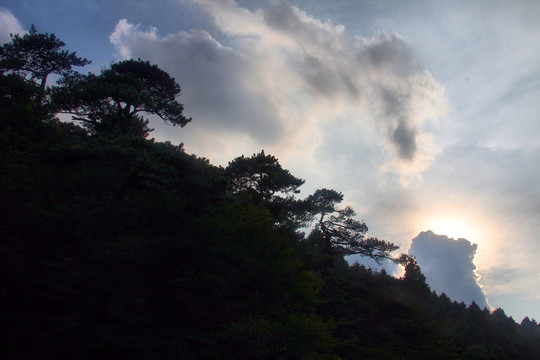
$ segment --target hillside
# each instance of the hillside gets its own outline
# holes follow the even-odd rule
[[[174,125],[184,126],[192,120],[183,116],[183,106],[176,101],[181,86],[156,66],[140,60],[121,61],[98,75],[82,75],[71,69],[89,62],[53,47],[52,54],[67,61],[32,63],[33,56],[21,56],[31,49],[60,41],[52,36],[38,33],[34,31],[3,46],[0,55],[0,234],[1,321],[6,345],[2,350],[4,359],[112,358],[141,359],[540,359],[540,325],[526,317],[519,325],[501,309],[493,311],[450,301],[446,295],[432,292],[415,260],[406,256],[395,257],[396,245],[366,236],[367,224],[356,220],[353,209],[339,207],[344,194],[324,188],[301,200],[295,195],[304,181],[282,168],[275,157],[262,152],[233,159],[226,168],[216,166],[176,145],[149,140],[148,113]],[[405,266],[405,275],[400,279],[356,265],[349,266],[343,256],[358,254],[380,261],[394,261]],[[63,76],[57,86],[45,87],[49,73]],[[59,122],[59,113],[72,113],[75,123]],[[314,230],[307,235],[299,231],[309,224]]]

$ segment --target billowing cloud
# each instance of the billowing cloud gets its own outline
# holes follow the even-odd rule
[[[282,1],[275,1],[251,11],[232,1],[197,0],[192,2],[208,13],[213,23],[209,27],[214,32],[191,30],[159,37],[157,28],[142,29],[140,25],[130,24],[127,19],[120,20],[110,38],[122,58],[143,58],[157,63],[173,75],[184,88],[182,99],[187,114],[195,119],[187,133],[198,140],[182,139],[189,149],[214,160],[224,154],[223,144],[239,153],[259,150],[248,146],[263,146],[284,161],[303,153],[304,158],[314,157],[318,149],[332,147],[336,139],[325,136],[328,127],[346,127],[343,131],[356,135],[356,142],[348,151],[358,154],[361,147],[368,143],[376,148],[378,162],[373,170],[397,173],[405,183],[429,166],[435,151],[430,135],[423,127],[426,122],[435,121],[444,116],[446,107],[443,87],[415,60],[411,47],[397,34],[378,33],[368,38],[349,35],[344,26],[317,19]],[[202,132],[207,139],[221,139],[213,142],[200,141]],[[318,159],[319,164],[327,159]]]
[[[245,83],[243,72],[249,72],[250,65],[240,53],[234,51],[229,47],[223,46],[206,31],[196,30],[189,32],[182,32],[162,38],[157,36],[157,29],[151,28],[145,31],[123,19],[119,21],[110,40],[117,48],[122,58],[145,58],[157,62],[177,78],[183,87],[183,95],[181,99],[186,105],[186,111],[209,131],[215,130],[247,133],[263,144],[278,138],[282,130],[276,110],[270,99]]]
[[[25,32],[22,27],[17,18],[9,11],[5,9],[0,8],[0,45],[10,41],[10,34],[23,33]]]
[[[477,244],[473,244],[465,239],[461,239],[455,240],[443,235],[436,235],[431,231],[422,232],[413,239],[408,253],[415,256],[428,283],[433,291],[434,289],[438,294],[444,293],[454,300],[462,301],[468,304],[474,301],[481,307],[488,306],[486,295],[478,283],[479,277],[476,271],[476,267],[473,260],[477,250]]]

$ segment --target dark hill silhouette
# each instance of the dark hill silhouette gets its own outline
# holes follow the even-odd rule
[[[482,359],[540,359],[540,326],[528,317],[519,325],[500,308],[491,313],[475,304],[452,303],[446,295],[432,293],[414,257],[392,258],[393,243],[364,236],[368,226],[354,219],[352,208],[339,209],[342,194],[325,188],[302,200],[293,195],[303,182],[281,167],[275,157],[262,153],[233,160],[227,169],[217,167],[175,145],[146,139],[146,120],[115,107],[114,99],[100,97],[77,88],[77,111],[87,108],[98,125],[100,111],[115,127],[85,128],[55,119],[65,104],[53,95],[67,89],[42,88],[38,77],[13,70],[13,63],[21,65],[26,58],[11,56],[4,45],[0,54],[0,316],[4,345],[0,351],[2,359]],[[349,266],[342,256],[353,252],[380,259],[391,259],[405,265],[405,276],[400,279],[356,265]],[[187,119],[182,117],[175,99],[162,104],[149,94],[143,98],[146,113],[170,106],[182,126]],[[133,89],[146,86],[146,76],[127,77],[117,91],[126,91],[133,103],[138,101]],[[300,229],[319,221],[311,234],[301,234]],[[28,42],[51,38],[28,33]],[[170,79],[150,64],[154,74]],[[66,76],[78,78],[69,65]],[[131,120],[140,125],[135,131],[128,126]]]

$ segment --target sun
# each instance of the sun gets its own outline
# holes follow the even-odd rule
[[[443,217],[431,222],[431,230],[435,233],[439,235],[445,235],[449,237],[454,239],[463,238],[469,240],[474,241],[477,236],[477,232],[473,224],[466,220],[466,219],[450,217]]]
[[[474,244],[478,244],[478,252],[475,257],[474,263],[481,268],[489,267],[501,241],[501,234],[493,230],[497,228],[493,221],[489,216],[485,216],[483,211],[472,207],[463,207],[459,204],[455,206],[450,206],[450,204],[445,204],[439,207],[432,206],[417,213],[415,221],[415,226],[416,234],[423,231],[432,230],[435,234],[445,236],[457,240],[461,238],[465,239]]]
[[[430,230],[439,235],[444,235],[455,239],[464,238],[474,243],[480,241],[479,236],[485,235],[483,229],[483,222],[477,214],[467,209],[464,209],[460,211],[453,208],[446,207],[441,209],[432,209],[423,213],[423,216],[418,218],[418,224],[422,227],[422,231]]]

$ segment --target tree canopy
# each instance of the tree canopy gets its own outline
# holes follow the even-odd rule
[[[36,28],[33,24],[29,33],[21,36],[19,34],[11,35],[11,42],[4,44],[0,49],[0,70],[4,73],[14,73],[36,83],[44,90],[46,86],[47,79],[50,74],[55,74],[63,76],[71,74],[73,66],[85,66],[92,62],[85,58],[78,57],[75,52],[70,52],[66,50],[61,50],[66,44],[57,38],[54,34],[38,33]]]
[[[343,199],[343,195],[334,190],[324,189],[319,189],[312,195],[305,199],[307,206],[313,217],[318,217],[314,228],[322,233],[325,244],[326,251],[330,252],[334,252],[345,255],[351,255],[356,254],[369,257],[378,262],[386,259],[397,260],[390,254],[399,248],[399,247],[389,242],[372,237],[366,237],[368,228],[364,221],[359,221],[354,218],[356,214],[350,206],[340,209],[336,207]]]
[[[75,52],[71,52],[61,49],[66,45],[53,34],[39,34],[33,24],[29,33],[23,35],[11,34],[11,41],[2,45],[0,49],[0,116],[2,129],[18,129],[38,126],[42,121],[52,119],[54,115],[46,87],[48,77],[52,74],[66,76],[77,73],[72,68],[76,66],[85,66],[91,62],[87,59],[78,57]]]
[[[426,282],[426,277],[422,272],[414,257],[405,255],[402,255],[399,260],[404,266],[404,275],[402,279],[405,285],[406,286],[413,291],[424,292],[429,291],[429,286]]]
[[[300,185],[304,184],[304,180],[295,177],[287,170],[282,168],[275,156],[271,155],[266,155],[262,150],[259,154],[254,154],[250,157],[240,156],[231,161],[225,171],[226,175],[231,179],[233,192],[248,192],[254,194],[261,199],[268,201],[277,193],[298,193]]]
[[[60,85],[53,94],[53,100],[60,111],[74,115],[73,119],[79,121],[93,133],[105,132],[110,133],[129,134],[146,137],[152,130],[148,126],[148,119],[144,118],[143,114],[156,115],[167,123],[183,127],[192,120],[183,115],[184,106],[175,99],[181,94],[181,87],[170,75],[157,66],[139,59],[122,61],[111,65],[110,69],[103,70],[100,75],[90,74],[85,75],[75,74],[66,76],[60,81]]]

